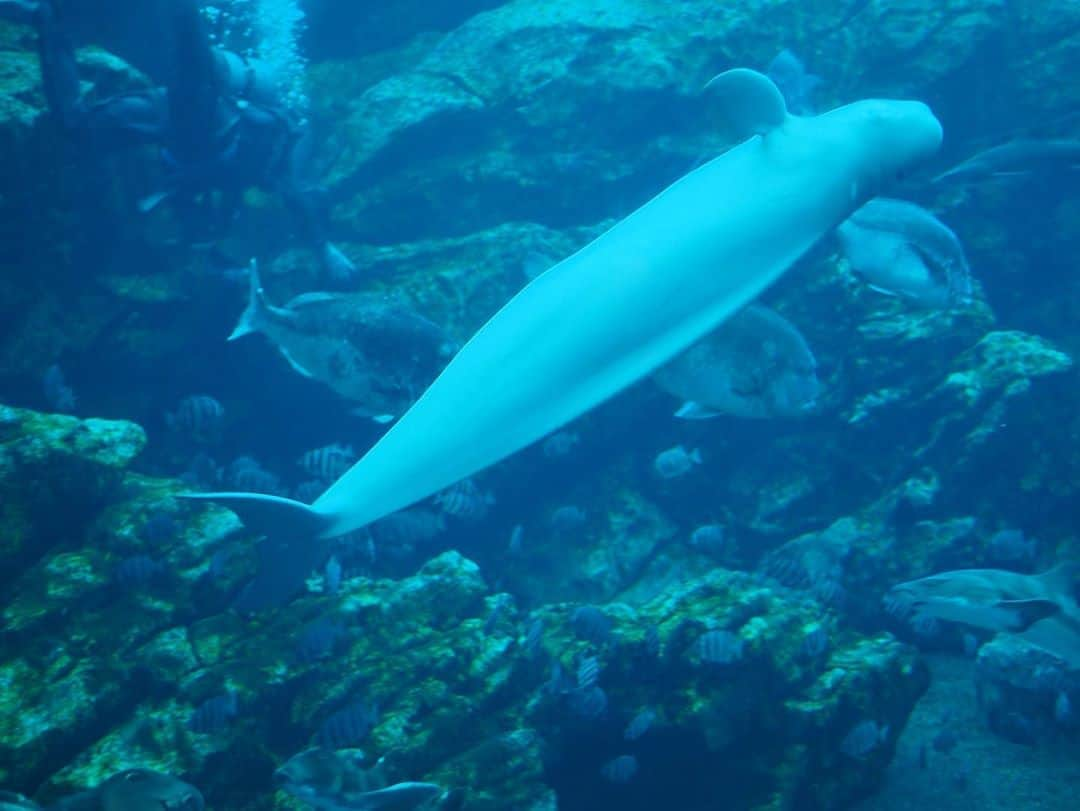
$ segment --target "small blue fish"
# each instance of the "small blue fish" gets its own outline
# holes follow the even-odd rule
[[[829,641],[829,635],[827,629],[820,624],[816,623],[807,628],[800,647],[800,652],[803,657],[809,659],[816,659],[822,655],[828,649]]]
[[[699,527],[692,532],[690,539],[690,545],[707,555],[716,556],[724,550],[725,535],[723,526],[717,524],[707,524]]]
[[[241,456],[234,460],[228,467],[225,477],[229,484],[243,490],[276,493],[281,492],[281,483],[279,478],[274,474],[264,469],[257,460],[249,456]]]
[[[421,507],[398,511],[372,524],[371,531],[379,545],[398,546],[414,546],[426,543],[436,538],[447,529],[444,516]]]
[[[435,503],[447,514],[460,519],[470,521],[479,521],[485,517],[495,502],[494,496],[489,492],[481,490],[472,479],[465,479],[442,491],[434,499]]]
[[[62,370],[56,363],[47,368],[42,377],[42,386],[46,401],[49,407],[58,413],[69,413],[74,410],[77,399],[71,387],[66,384]]]
[[[327,617],[321,617],[303,628],[296,644],[296,655],[298,660],[303,663],[310,663],[329,657],[345,628],[341,624]]]
[[[356,454],[351,446],[335,443],[308,451],[299,458],[298,463],[301,468],[310,475],[324,482],[333,482],[342,476],[357,460]]]
[[[744,640],[739,636],[729,631],[723,630],[713,630],[702,635],[698,642],[698,653],[702,662],[715,665],[726,665],[734,663],[742,659],[744,648]]]
[[[601,687],[595,685],[587,688],[579,688],[568,692],[568,706],[575,715],[585,720],[596,720],[603,716],[608,706],[608,697]]]
[[[235,693],[229,692],[205,700],[196,708],[188,722],[188,726],[192,731],[202,734],[212,734],[224,730],[238,713],[238,701]]]
[[[559,661],[555,660],[552,664],[549,677],[541,689],[543,693],[553,696],[570,696],[576,689],[574,680],[566,672]]]
[[[1002,563],[1029,563],[1038,555],[1038,541],[1033,538],[1027,538],[1021,529],[1003,529],[994,534],[989,540],[988,553],[992,561]]]
[[[522,524],[517,524],[512,528],[508,545],[508,550],[510,554],[516,556],[520,554],[523,548],[524,528]]]
[[[356,702],[345,707],[329,716],[320,726],[314,741],[320,746],[330,749],[352,748],[363,742],[378,722],[379,714],[377,705],[373,702]]]
[[[587,516],[585,512],[575,505],[567,505],[556,508],[551,516],[550,525],[555,532],[560,533],[564,533],[571,532],[580,528],[585,523]]]
[[[1054,717],[1055,721],[1059,726],[1066,727],[1071,727],[1074,723],[1076,719],[1068,694],[1063,690],[1058,693],[1054,706]]]
[[[702,464],[703,459],[698,449],[694,449],[688,452],[683,445],[678,445],[658,453],[654,461],[654,468],[659,476],[665,479],[673,479],[687,474],[696,465]]]
[[[596,657],[587,656],[582,658],[578,665],[577,676],[577,683],[579,688],[589,688],[595,686],[598,681],[600,669],[599,663]]]
[[[175,411],[165,414],[166,426],[173,432],[186,435],[199,442],[210,443],[220,440],[224,425],[225,411],[221,403],[210,395],[201,394],[189,396],[181,400]]]
[[[500,597],[494,599],[489,613],[484,623],[483,631],[486,636],[492,635],[496,629],[501,619],[508,609],[507,604],[509,598]]]
[[[655,712],[649,708],[644,708],[628,723],[623,736],[626,741],[635,741],[642,737],[651,727],[656,717]]]
[[[580,638],[598,645],[604,645],[612,636],[613,623],[611,619],[595,606],[585,605],[576,608],[571,617],[571,624],[576,634]]]
[[[143,585],[155,579],[165,571],[165,564],[155,560],[147,555],[139,554],[125,559],[115,566],[113,573],[114,582],[122,586],[136,586]]]
[[[329,595],[336,595],[340,589],[343,573],[342,565],[336,556],[331,556],[325,564],[323,580],[325,593]]]
[[[537,657],[542,650],[544,631],[544,625],[542,619],[536,618],[529,625],[526,631],[523,647],[525,653],[528,658],[533,659]]]
[[[190,486],[196,488],[212,488],[220,485],[223,479],[224,471],[207,453],[200,451],[189,462],[184,472],[180,475],[180,479]]]
[[[877,722],[872,720],[863,720],[854,726],[844,737],[839,746],[840,752],[856,760],[864,759],[881,746],[888,739],[889,725],[879,726]]]
[[[632,755],[623,755],[613,759],[605,764],[600,770],[603,777],[610,782],[617,784],[624,784],[630,781],[638,773],[638,760]]]

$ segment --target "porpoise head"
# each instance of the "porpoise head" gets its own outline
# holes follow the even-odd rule
[[[919,101],[871,99],[857,102],[841,107],[820,117],[835,122],[840,140],[837,147],[847,150],[854,176],[858,180],[857,197],[863,199],[878,192],[888,183],[901,180],[912,167],[932,156],[940,147],[943,137],[942,126],[927,105]]]

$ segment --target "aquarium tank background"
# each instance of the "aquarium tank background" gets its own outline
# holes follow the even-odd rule
[[[459,809],[463,811],[1073,809],[1080,776],[1080,266],[1080,5],[1070,0],[572,0],[230,0],[0,0],[0,799],[1,809]],[[261,493],[272,500],[191,498],[218,492]]]

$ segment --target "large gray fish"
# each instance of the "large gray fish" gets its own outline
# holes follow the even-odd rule
[[[1080,169],[1080,140],[1068,138],[1055,139],[1017,139],[979,152],[933,179],[934,183],[949,181],[962,182],[977,182],[1008,177]]]
[[[250,269],[250,302],[228,340],[259,331],[274,344],[297,373],[323,382],[343,397],[361,405],[357,412],[378,418],[390,418],[402,414],[444,366],[456,347],[443,329],[402,304],[380,294],[307,293],[294,298],[282,308],[268,304],[253,261]]]
[[[357,750],[333,750],[314,748],[296,754],[273,774],[276,786],[321,811],[409,811],[420,808],[431,808],[435,799],[445,793],[441,787],[432,783],[406,782],[386,785],[378,765],[371,769],[362,768]]]
[[[882,292],[907,298],[923,306],[935,308],[963,307],[970,302],[972,291],[971,273],[962,245],[954,232],[927,210],[907,201],[879,197],[873,199],[857,210],[837,228],[837,234],[852,268],[867,278],[872,287]]]
[[[93,789],[68,796],[49,807],[49,811],[204,811],[204,800],[198,789],[170,775],[140,768],[135,768],[118,772]]]
[[[885,606],[890,612],[916,622],[938,620],[960,623],[996,632],[1025,630],[1041,620],[1063,613],[1076,616],[1078,611],[1072,594],[1080,571],[1080,563],[1071,562],[1062,564],[1042,574],[1030,575],[999,569],[974,569],[949,571],[894,586],[885,597]]]
[[[1069,670],[1080,670],[1080,615],[1074,615],[1070,610],[1046,618],[1034,623],[1016,635],[1029,643],[1048,652],[1062,661]]]
[[[684,401],[675,416],[688,419],[702,419],[724,414],[741,417],[762,418],[800,415],[812,409],[819,392],[815,359],[803,337],[792,324],[771,310],[760,305],[751,305],[744,308],[713,332],[658,370],[652,377],[661,388]]]

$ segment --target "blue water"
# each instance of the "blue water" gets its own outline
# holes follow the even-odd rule
[[[114,811],[158,795],[117,790],[124,768],[173,775],[191,811],[195,786],[211,808],[369,808],[360,792],[413,780],[437,785],[427,809],[1069,808],[1080,765],[1080,612],[1075,581],[1053,586],[1010,625],[981,625],[881,601],[898,583],[969,568],[1034,575],[1078,560],[1078,398],[1080,93],[1075,82],[1080,11],[1071,0],[961,4],[861,2],[459,2],[351,4],[314,0],[222,0],[216,4],[53,0],[55,18],[0,0],[0,134],[0,405],[0,484],[0,786],[46,807],[82,791]],[[186,490],[265,490],[309,502],[373,445],[421,393],[447,359],[537,273],[570,255],[684,175],[747,137],[727,131],[721,103],[701,91],[711,76],[738,65],[772,73],[791,106],[810,116],[864,98],[912,98],[927,102],[946,133],[939,153],[868,193],[912,202],[962,248],[945,249],[899,219],[871,229],[873,261],[859,258],[829,232],[756,302],[785,326],[772,333],[734,319],[710,334],[673,389],[646,377],[565,427],[454,488],[346,538],[258,537],[222,509],[179,499]],[[262,334],[226,341],[249,301],[247,266],[255,258],[270,306]],[[137,424],[146,446],[110,469],[101,462],[119,442],[103,424],[40,414]],[[349,797],[296,756],[328,740],[323,762],[359,781]],[[713,419],[676,419],[682,400],[709,398]],[[960,588],[963,605],[1034,600],[1004,589],[990,598]],[[942,302],[950,273],[970,280],[970,294]],[[676,447],[686,460],[669,476],[657,456]],[[973,157],[983,162],[962,176],[933,180]],[[628,740],[625,727],[644,710],[653,720]],[[621,277],[612,267],[610,305],[617,310]],[[717,526],[710,543],[690,541],[703,525]],[[590,656],[599,673],[578,678]]]

